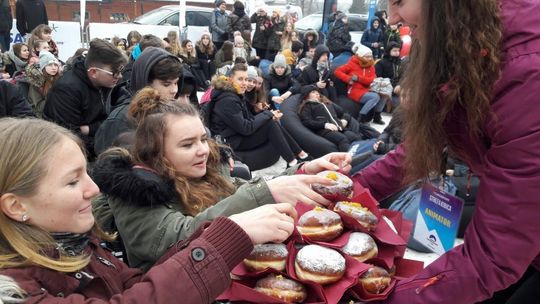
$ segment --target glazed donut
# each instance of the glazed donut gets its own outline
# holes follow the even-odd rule
[[[345,259],[340,253],[335,250],[317,245],[308,245],[299,250],[295,260],[295,269],[297,277],[302,280],[315,282],[321,284],[330,284],[338,281],[344,276],[346,264]]]
[[[306,236],[315,241],[330,241],[338,237],[343,232],[343,226],[340,215],[333,211],[319,207],[315,207],[314,209],[303,214],[298,220],[297,229],[302,236]]]
[[[371,231],[375,230],[378,223],[378,219],[369,209],[364,207],[359,203],[343,201],[338,201],[334,208],[335,211],[340,211],[349,215],[357,221],[365,228]]]
[[[307,296],[307,292],[305,287],[300,283],[290,279],[285,278],[280,275],[270,274],[270,275],[257,281],[256,285],[255,290],[264,294],[271,297],[276,298],[288,303],[296,303],[303,302]]]
[[[363,287],[366,292],[373,294],[379,294],[383,292],[389,285],[391,281],[391,277],[389,273],[384,269],[377,266],[373,266],[360,276],[359,282]]]
[[[245,267],[251,272],[255,272],[262,271],[268,268],[274,269],[278,271],[284,271],[288,254],[288,250],[284,244],[261,244],[259,245],[255,245],[253,250],[248,257],[243,260]]]
[[[378,248],[373,238],[369,235],[365,233],[359,232],[352,232],[346,245],[342,248],[343,252],[349,255],[359,261],[359,262],[363,262],[372,258],[376,257],[378,253]]]
[[[323,171],[317,174],[317,176],[321,176],[332,180],[336,182],[336,184],[331,186],[318,184],[311,184],[313,190],[322,195],[341,195],[350,198],[353,192],[353,183],[351,179],[345,175],[338,172],[332,171]]]

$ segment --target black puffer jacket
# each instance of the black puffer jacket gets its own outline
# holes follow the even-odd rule
[[[11,31],[12,27],[12,23],[13,17],[12,18],[11,8],[9,4],[10,0],[0,0],[0,33],[5,34],[3,33],[8,33]]]
[[[251,23],[256,23],[255,30],[255,32],[252,40],[252,44],[254,48],[266,49],[268,44],[267,35],[265,31],[266,30],[261,30],[261,26],[269,25],[270,19],[267,15],[263,16],[259,16],[256,12],[251,17]]]
[[[35,116],[30,105],[26,99],[20,94],[16,86],[12,84],[7,81],[0,81],[0,118],[7,117],[16,117]]]
[[[300,111],[299,115],[302,122],[306,127],[316,132],[323,131],[326,123],[330,123],[336,125],[339,129],[343,129],[341,119],[347,120],[348,123],[352,117],[349,114],[344,112],[342,108],[338,105],[333,103],[327,104],[317,101],[307,100],[304,104],[300,106]]]
[[[268,42],[267,49],[270,51],[277,51],[281,50],[281,38],[282,36],[277,34],[277,32],[282,32],[284,28],[284,23],[279,20],[279,18],[275,20],[272,20],[272,27],[266,29],[267,36]]]
[[[276,74],[273,64],[269,68],[269,74],[267,80],[266,86],[269,90],[274,89],[278,89],[279,93],[283,94],[289,91],[294,95],[300,92],[300,85],[292,75],[290,66],[287,66],[284,74],[280,76]]]
[[[341,53],[346,44],[351,40],[351,36],[348,29],[348,24],[343,23],[341,19],[336,20],[332,29],[328,35],[327,45],[330,51],[335,55]]]
[[[393,41],[385,51],[384,57],[375,65],[376,73],[377,77],[389,78],[391,81],[393,87],[399,84],[402,69],[401,66],[401,59],[398,57],[390,57],[390,50],[395,46],[399,46]]]
[[[249,16],[247,16],[243,10],[235,10],[233,13],[228,16],[227,24],[227,28],[230,35],[232,38],[232,34],[236,31],[240,31],[241,34],[245,31],[250,31],[251,33],[251,21]]]
[[[220,78],[213,82],[214,89],[212,93],[212,98],[211,102],[215,103],[209,118],[210,124],[210,128],[213,134],[220,134],[234,150],[241,141],[242,136],[246,136],[252,134],[261,127],[272,120],[273,114],[267,110],[263,111],[256,115],[253,115],[248,108],[243,96],[239,95],[231,83],[227,80]]]

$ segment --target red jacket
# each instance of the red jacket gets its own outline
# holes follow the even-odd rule
[[[6,269],[0,273],[12,277],[31,297],[24,303],[174,303],[210,303],[230,285],[230,271],[250,253],[253,247],[249,237],[238,225],[226,218],[216,218],[204,232],[198,233],[199,237],[178,243],[170,249],[162,259],[163,262],[152,268],[144,275],[139,269],[129,268],[99,245],[97,239],[93,239],[90,245],[92,251],[91,262],[81,271],[74,273],[63,273],[35,266]]]
[[[490,297],[496,291],[504,289],[519,279],[530,265],[540,270],[540,170],[540,104],[536,93],[540,85],[540,15],[525,13],[540,10],[540,0],[509,1],[501,0],[504,29],[502,77],[495,87],[491,108],[497,117],[484,125],[486,141],[469,139],[464,111],[457,106],[445,124],[452,147],[460,147],[460,158],[468,160],[468,164],[480,180],[475,212],[464,236],[465,243],[444,254],[415,277],[398,283],[395,291],[385,303],[475,303]],[[389,195],[399,188],[404,150],[401,146],[361,172],[354,180],[369,188],[377,199],[381,199]]]
[[[359,102],[362,97],[365,93],[369,91],[370,85],[376,77],[376,73],[375,69],[373,65],[365,68],[360,65],[361,64],[357,55],[353,55],[347,64],[341,66],[335,70],[335,76],[347,84],[348,84],[348,97],[354,101]],[[357,76],[358,80],[350,84],[352,79],[353,74]]]

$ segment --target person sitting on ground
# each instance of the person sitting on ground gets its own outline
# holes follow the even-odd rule
[[[196,44],[195,49],[198,60],[206,81],[209,81],[216,71],[215,57],[217,50],[211,39],[211,34],[205,30],[201,36],[200,40]]]
[[[76,135],[57,125],[43,120],[5,118],[0,121],[0,203],[2,215],[0,219],[0,255],[1,275],[11,278],[16,284],[10,296],[19,296],[19,302],[34,303],[126,302],[135,303],[176,303],[180,297],[185,304],[210,303],[231,284],[230,271],[252,251],[254,244],[285,241],[293,231],[296,214],[291,204],[270,204],[246,212],[224,217],[217,217],[211,224],[205,224],[187,241],[168,244],[161,259],[152,270],[145,274],[138,269],[129,268],[100,245],[100,239],[113,240],[113,236],[104,233],[97,225],[93,216],[91,200],[99,194],[99,189],[88,175],[83,143]],[[2,288],[2,299],[7,296]]]
[[[295,94],[300,93],[300,84],[294,78],[291,73],[291,67],[286,63],[286,59],[283,54],[276,55],[274,63],[269,67],[269,74],[266,81],[266,87],[269,88],[269,97],[273,109],[279,110],[283,102],[292,95]]]
[[[102,122],[106,119],[110,109],[110,93],[112,89],[122,78],[122,71],[128,61],[120,50],[108,42],[100,39],[93,39],[90,43],[90,48],[86,56],[77,58],[72,69],[64,73],[63,77],[56,81],[47,94],[47,101],[44,108],[43,115],[46,119],[52,121],[73,131],[83,139],[86,145],[89,159],[94,159],[94,137]]]
[[[43,111],[45,106],[47,93],[58,79],[62,76],[62,72],[60,68],[60,62],[55,58],[53,54],[47,51],[40,51],[39,60],[38,64],[30,65],[26,67],[26,75],[30,84],[28,94],[28,99],[30,102],[37,117],[40,118],[43,116]]]
[[[130,265],[147,271],[167,250],[171,245],[189,237],[205,222],[221,216],[229,216],[267,204],[278,202],[294,205],[297,201],[325,205],[329,202],[310,188],[310,183],[325,181],[317,176],[302,175],[282,176],[268,181],[258,178],[248,182],[239,179],[231,180],[223,175],[217,143],[209,137],[196,109],[189,104],[162,100],[154,89],[142,89],[134,98],[130,107],[129,114],[138,124],[132,151],[113,147],[101,155],[93,168],[92,175],[104,195],[93,202],[97,220],[104,227],[116,227],[125,247]],[[289,169],[288,175],[297,171]]]
[[[218,50],[217,54],[216,52],[215,62],[218,74],[221,75],[225,75],[225,70],[228,71],[227,67],[233,64],[235,58],[234,57],[234,45],[233,43],[229,41],[225,41],[222,48]]]
[[[352,118],[348,113],[345,113],[341,107],[333,103],[324,96],[319,93],[319,89],[314,85],[302,88],[303,100],[299,106],[298,111],[302,124],[311,130],[335,144],[340,152],[347,152],[352,142],[362,139],[362,136],[352,131],[346,129]]]
[[[28,101],[21,95],[16,86],[7,81],[0,80],[0,118],[7,117],[19,117],[34,116],[32,108]]]
[[[358,43],[353,49],[355,50],[355,56],[351,57],[348,63],[336,69],[335,72],[336,77],[348,84],[348,97],[352,100],[363,105],[360,111],[359,120],[362,123],[367,123],[372,120],[369,114],[374,109],[373,122],[377,124],[385,124],[382,120],[381,113],[385,106],[385,102],[376,92],[370,92],[370,85],[376,77],[373,57],[371,49]]]
[[[287,64],[293,69],[296,65],[301,57],[301,55],[303,51],[303,46],[302,42],[298,41],[292,41],[291,44],[291,48],[289,48],[282,50],[281,54],[285,56]]]
[[[12,77],[16,76],[16,74],[24,73],[25,69],[28,64],[31,57],[29,49],[27,45],[23,43],[15,43],[8,52],[3,53],[3,57],[2,59],[5,71]]]
[[[401,45],[395,42],[390,42],[385,52],[384,57],[375,64],[376,73],[377,77],[381,77],[390,79],[393,88],[392,95],[392,108],[398,107],[399,103],[401,88],[399,84],[401,78],[402,72],[402,61],[400,57]]]
[[[315,84],[320,89],[320,93],[333,101],[337,100],[337,93],[333,83],[330,79],[331,73],[329,65],[330,50],[324,45],[318,45],[315,50],[313,58],[310,65],[304,68],[298,79],[302,86],[307,86]]]

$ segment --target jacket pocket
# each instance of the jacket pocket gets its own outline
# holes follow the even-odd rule
[[[396,286],[395,292],[399,292],[414,289],[415,294],[419,295],[428,288],[437,284],[442,283],[446,279],[455,271],[450,270],[448,271],[442,272],[434,276],[427,278],[413,280],[400,285]]]

